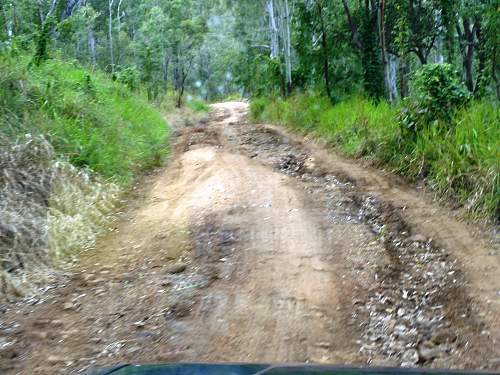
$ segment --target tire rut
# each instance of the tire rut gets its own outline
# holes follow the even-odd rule
[[[9,343],[0,350],[2,370],[8,374],[56,374],[81,373],[93,367],[113,364],[178,361],[269,362],[301,362],[495,369],[495,340],[485,319],[484,306],[471,297],[467,276],[449,250],[415,231],[400,208],[363,189],[363,182],[316,154],[312,147],[276,128],[246,123],[246,103],[215,104],[209,121],[175,130],[174,155],[169,167],[145,179],[139,201],[121,218],[114,231],[100,240],[95,250],[84,254],[67,285],[53,290],[45,302],[13,306],[0,317],[0,343]]]

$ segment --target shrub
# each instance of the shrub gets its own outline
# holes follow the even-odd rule
[[[415,73],[412,95],[405,100],[405,106],[399,118],[403,129],[416,133],[425,129],[432,125],[438,123],[446,129],[453,125],[453,120],[456,113],[468,103],[471,97],[466,88],[460,83],[458,75],[451,65],[447,64],[427,64]]]
[[[139,85],[139,77],[140,75],[138,71],[135,67],[127,67],[125,68],[120,70],[117,74],[117,81],[121,83],[133,91],[138,89]]]

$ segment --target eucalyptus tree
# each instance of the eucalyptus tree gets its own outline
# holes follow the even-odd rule
[[[104,70],[129,84],[137,77],[153,99],[170,88],[176,91],[176,104],[181,105],[186,91],[207,99],[219,98],[236,91],[249,95],[290,95],[294,89],[320,91],[334,101],[354,92],[360,92],[377,99],[385,97],[391,102],[408,95],[412,72],[430,62],[446,62],[462,72],[462,78],[468,88],[476,97],[500,95],[499,79],[498,0],[225,0],[0,0],[0,47],[11,46],[35,52],[33,62],[38,64],[49,58],[51,49],[59,49],[63,55]]]
[[[174,87],[177,93],[177,107],[181,106],[188,76],[192,70],[195,57],[196,51],[203,41],[203,37],[207,30],[205,17],[199,11],[194,0],[173,0],[168,3],[167,10],[169,17],[168,35],[173,57],[173,77]]]

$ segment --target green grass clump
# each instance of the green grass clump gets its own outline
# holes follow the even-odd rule
[[[167,151],[166,143],[169,134],[168,127],[159,111],[149,104],[143,96],[131,92],[122,84],[114,82],[103,73],[89,71],[75,64],[56,60],[47,61],[39,67],[32,66],[28,70],[29,58],[23,57],[12,58],[4,55],[0,57],[0,70],[3,74],[0,78],[0,132],[6,137],[13,139],[27,132],[44,135],[50,142],[58,154],[67,158],[75,167],[88,167],[106,178],[112,178],[124,184],[129,183],[140,170],[158,164]]]
[[[233,102],[242,101],[243,99],[241,93],[233,93],[228,95],[224,98],[223,102]]]
[[[456,113],[453,121],[454,127],[437,121],[427,128],[411,136],[403,132],[398,119],[400,108],[381,102],[377,104],[362,98],[355,97],[332,106],[327,99],[318,96],[301,94],[287,100],[263,98],[254,99],[251,104],[250,115],[256,121],[268,121],[286,126],[298,132],[312,134],[323,139],[349,156],[366,158],[379,165],[388,165],[397,173],[414,180],[425,179],[441,196],[455,199],[466,207],[475,217],[492,219],[498,221],[500,214],[500,121],[498,108],[492,103],[484,102],[476,102]]]
[[[210,111],[210,107],[204,102],[201,100],[195,99],[191,99],[186,102],[186,106],[192,110],[196,112],[208,112]]]

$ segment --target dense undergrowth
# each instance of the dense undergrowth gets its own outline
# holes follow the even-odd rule
[[[361,98],[355,97],[335,105],[331,104],[329,100],[320,96],[301,94],[286,100],[280,99],[258,98],[251,102],[251,116],[256,121],[267,121],[289,127],[294,130],[319,137],[349,156],[368,159],[379,166],[388,165],[395,172],[414,180],[423,179],[442,197],[452,198],[466,206],[473,216],[498,221],[500,214],[500,168],[498,164],[500,148],[500,120],[498,108],[491,102],[475,102],[453,114],[452,126],[440,119],[417,133],[406,132],[401,119],[403,112],[401,106],[392,106],[384,102],[377,103]]]
[[[119,200],[120,191],[127,187],[141,171],[159,163],[168,151],[167,143],[169,131],[161,113],[138,92],[133,93],[121,84],[114,82],[103,73],[89,71],[75,64],[51,59],[38,67],[30,66],[28,57],[0,55],[0,204],[0,296],[20,296],[44,285],[51,276],[54,262],[76,255],[79,250],[93,246],[97,235],[106,227]]]

